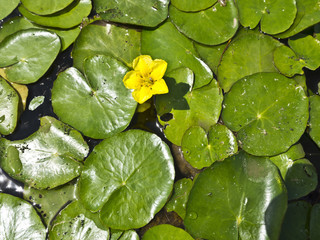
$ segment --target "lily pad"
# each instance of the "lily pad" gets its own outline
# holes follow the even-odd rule
[[[104,240],[109,239],[109,230],[101,224],[98,214],[92,213],[84,208],[78,201],[74,201],[61,211],[54,221],[51,229],[49,232],[49,239],[54,240],[72,240],[76,239],[87,240]]]
[[[45,30],[35,29],[28,29],[19,31],[5,38],[0,44],[0,70],[2,76],[6,79],[12,82],[26,84],[36,82],[40,77],[44,75],[51,65],[60,51],[61,45],[59,37],[54,33]]]
[[[119,0],[111,0],[106,2],[105,0],[94,0],[95,9],[100,16],[104,20],[128,24],[144,26],[149,27],[154,27],[158,25],[166,19],[168,15],[168,10],[169,0],[143,0],[135,1]]]
[[[193,185],[193,181],[192,180],[187,178],[183,178],[175,182],[174,187],[173,194],[170,199],[167,203],[165,207],[168,212],[174,211],[175,212],[183,219],[185,218],[186,212],[186,206],[189,196],[191,190]]]
[[[223,120],[226,126],[233,131],[237,132],[237,138],[242,149],[251,154],[258,156],[272,156],[287,151],[289,147],[298,141],[306,129],[308,118],[309,101],[305,94],[304,89],[293,80],[285,77],[277,73],[257,73],[252,75],[245,77],[234,84],[230,92],[225,96],[224,107],[222,113]]]
[[[28,11],[24,5],[19,5],[19,10],[22,15],[33,22],[40,25],[48,27],[52,27],[66,29],[74,27],[78,25],[82,22],[83,18],[87,17],[91,13],[92,5],[91,0],[80,0],[73,2],[76,4],[71,4],[66,8],[56,14],[45,16],[41,16]]]
[[[318,203],[314,205],[313,206],[311,210],[310,219],[310,225],[309,223],[310,229],[310,240],[315,240],[320,239],[320,231],[319,227],[320,219],[320,204]]]
[[[226,0],[226,6],[222,6],[220,3],[216,3],[213,7],[208,9],[193,13],[181,11],[172,5],[170,6],[169,11],[170,18],[179,31],[188,37],[200,43],[210,45],[217,45],[227,41],[235,34],[238,28],[238,11],[233,1],[231,0]]]
[[[201,0],[203,1],[195,0],[171,0],[171,4],[177,8],[182,11],[189,12],[194,12],[206,9],[214,5],[217,1],[218,0]]]
[[[38,15],[47,15],[55,13],[64,9],[65,8],[75,0],[52,0],[48,1],[38,0],[21,0],[22,3],[29,11],[34,13]]]
[[[126,89],[123,84],[122,80],[128,69],[124,64],[109,56],[98,55],[86,59],[84,63],[85,76],[75,68],[72,67],[61,73],[55,81],[52,90],[52,103],[54,112],[58,115],[61,120],[72,126],[80,131],[85,135],[92,138],[103,139],[122,131],[129,125],[135,111],[137,104],[132,97],[130,90]]]
[[[33,111],[39,107],[39,106],[43,104],[45,97],[43,96],[36,96],[38,97],[34,97],[30,102],[28,109],[31,111]]]
[[[141,54],[140,49],[141,33],[133,29],[119,27],[111,24],[99,22],[98,21],[99,25],[91,24],[83,28],[79,36],[76,41],[72,52],[72,56],[74,61],[74,67],[75,67],[82,71],[83,69],[83,63],[86,58],[99,54],[110,55],[126,64],[127,66],[132,67],[132,63],[135,58]]]
[[[228,92],[233,84],[240,79],[244,77],[255,73],[262,72],[279,72],[276,68],[273,63],[273,52],[277,47],[282,45],[280,42],[267,35],[262,34],[255,30],[242,30],[241,35],[231,42],[223,55],[218,71],[217,77],[221,87],[222,87],[225,92]]]
[[[312,139],[318,146],[320,149],[320,96],[316,95],[314,95],[309,98],[310,102],[310,116],[309,127],[310,129],[309,134]]]
[[[131,130],[116,135],[105,140],[96,146],[85,162],[85,166],[80,178],[79,187],[79,192],[80,198],[86,208],[92,211],[96,211],[100,210],[100,217],[104,224],[114,229],[126,230],[134,228],[139,228],[147,224],[154,216],[165,204],[173,188],[174,172],[173,160],[168,146],[156,135],[139,130]]]
[[[185,67],[189,68],[193,71],[195,75],[195,79],[194,88],[199,88],[209,83],[213,78],[212,73],[210,69],[199,57],[193,45],[191,40],[187,38],[183,35],[176,29],[172,23],[166,22],[158,28],[154,30],[142,30],[141,50],[143,54],[151,55],[153,59],[161,59],[165,60],[168,64],[167,73],[177,68]]]
[[[153,227],[148,230],[143,236],[142,240],[156,240],[154,239],[161,240],[193,240],[193,238],[187,232],[180,228],[178,228],[168,224],[162,224]]]
[[[51,117],[41,117],[39,130],[24,140],[9,141],[4,138],[0,139],[0,152],[1,166],[5,172],[9,174],[10,176],[31,186],[38,189],[46,189],[53,188],[68,182],[76,177],[80,175],[81,165],[78,161],[82,161],[87,156],[89,149],[86,143],[83,139],[80,133]]]
[[[295,19],[297,11],[296,2],[295,0],[268,1],[267,1],[243,0],[236,0],[239,11],[240,19],[241,24],[245,27],[255,28],[260,21],[261,30],[266,33],[271,34],[275,34],[283,32],[291,26]]]
[[[7,16],[19,5],[20,1],[21,0],[0,0],[0,7],[1,5],[0,14],[0,20],[4,19]]]
[[[287,206],[287,199],[286,190],[277,169],[275,165],[266,158],[251,156],[242,151],[238,154],[227,159],[222,162],[216,162],[199,174],[190,193],[189,200],[187,204],[187,213],[184,223],[187,231],[195,238],[202,238],[210,240],[217,239],[249,239],[259,237],[259,239],[278,239],[280,232],[281,225]]]
[[[185,158],[194,168],[201,169],[205,167],[209,167],[213,162],[223,160],[228,157],[234,154],[238,151],[238,147],[236,138],[230,130],[225,126],[220,124],[216,124],[209,128],[208,134],[203,128],[198,126],[194,126],[188,129],[184,134],[182,140],[182,150]]]
[[[287,38],[292,36],[302,31],[315,24],[320,22],[320,13],[319,15],[320,8],[319,1],[317,0],[296,0],[297,13],[293,23],[289,29],[282,33],[276,35],[275,37],[280,38]]]
[[[0,134],[2,134],[6,135],[10,134],[14,131],[17,124],[18,118],[19,96],[17,92],[11,86],[7,81],[0,77]]]
[[[131,230],[127,230],[129,231],[124,231],[120,238],[118,239],[121,240],[138,240],[140,239],[138,234],[135,231]]]
[[[28,87],[26,85],[20,84],[9,82],[11,85],[16,91],[19,95],[20,96],[20,100],[22,105],[22,110],[25,110],[26,107],[26,103],[29,92]]]
[[[35,210],[32,205],[25,201],[21,199],[4,193],[0,193],[0,239],[5,240],[13,240],[17,239],[22,240],[46,240],[46,231],[44,226],[42,223],[40,218]]]
[[[164,132],[168,140],[177,145],[181,146],[182,137],[186,130],[192,126],[198,125],[207,130],[218,121],[221,110],[221,105],[223,98],[222,92],[217,83],[216,80],[212,80],[210,84],[198,89],[192,90],[193,78],[193,74],[191,70],[186,68],[181,68],[171,72],[166,75],[165,80],[168,86],[169,92],[170,93],[156,96],[156,108],[160,124],[164,127]]]

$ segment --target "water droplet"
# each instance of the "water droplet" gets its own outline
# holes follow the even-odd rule
[[[189,218],[193,220],[197,219],[198,216],[196,212],[190,212],[189,214]]]

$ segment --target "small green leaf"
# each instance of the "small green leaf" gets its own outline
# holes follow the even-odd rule
[[[178,228],[168,224],[162,224],[153,227],[148,230],[143,236],[142,240],[156,240],[154,239],[161,240],[193,240],[193,239],[187,232],[180,228]]]
[[[29,104],[28,110],[29,109],[31,111],[33,111],[41,105],[43,104],[45,97],[43,96],[36,96],[38,97],[34,97]]]
[[[72,0],[52,0],[48,1],[36,0],[21,0],[22,3],[29,11],[34,13],[38,15],[47,15],[55,13],[62,10],[72,3],[74,1]]]

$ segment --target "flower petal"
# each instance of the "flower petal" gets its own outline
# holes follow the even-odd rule
[[[146,87],[142,87],[139,89],[135,89],[137,90],[133,91],[132,95],[135,100],[140,104],[144,103],[146,101],[152,97],[152,93],[150,88]]]
[[[126,88],[131,89],[136,89],[140,88],[143,82],[143,79],[134,71],[130,71],[124,76],[123,81],[124,84]]]
[[[156,94],[164,94],[169,92],[168,88],[165,81],[162,79],[156,81],[155,82],[152,86],[151,89],[152,89],[152,93],[153,95]]]
[[[152,58],[148,55],[142,55],[134,59],[133,63],[133,67],[135,71],[140,71],[143,77],[148,77],[152,69],[153,62]]]
[[[163,60],[159,59],[155,59],[153,62],[152,70],[150,76],[153,80],[161,80],[164,75],[166,71],[167,67],[167,62]]]

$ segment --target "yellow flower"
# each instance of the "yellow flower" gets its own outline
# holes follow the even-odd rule
[[[157,59],[153,60],[149,55],[142,55],[134,59],[133,64],[133,70],[129,72],[124,76],[123,81],[126,88],[135,90],[132,93],[133,98],[139,103],[141,104],[143,103],[152,97],[152,95],[159,94],[163,94],[168,93],[168,88],[163,78],[164,75],[167,68],[167,63],[163,60]]]

